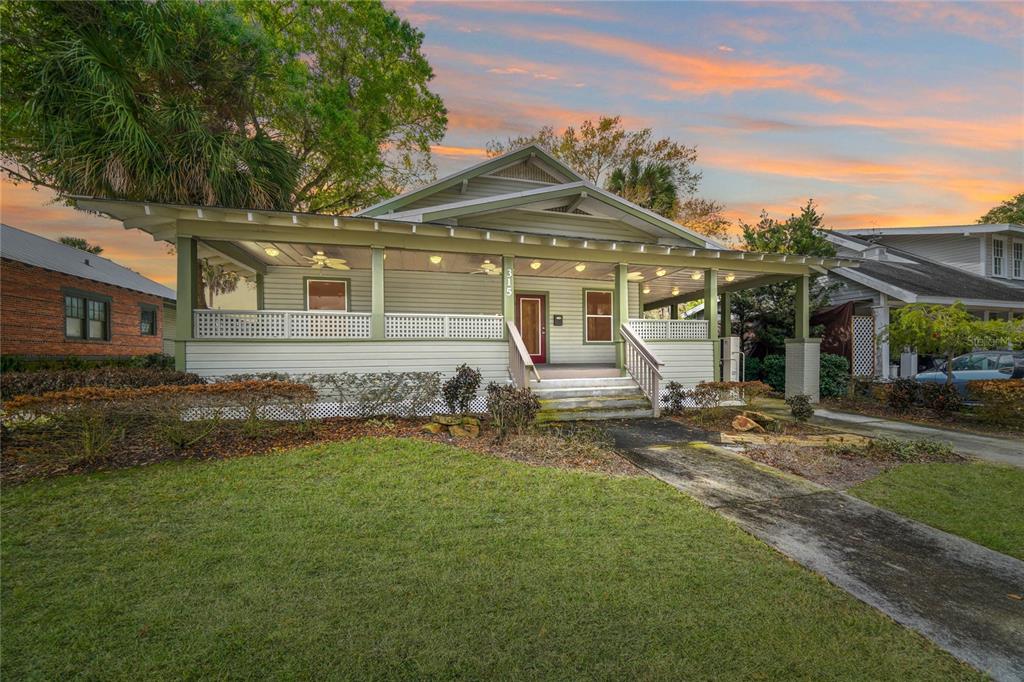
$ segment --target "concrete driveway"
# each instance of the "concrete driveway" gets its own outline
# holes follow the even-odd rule
[[[756,463],[716,446],[693,442],[699,435],[670,420],[638,420],[609,427],[619,449],[638,466],[701,501],[786,555],[968,663],[999,680],[1024,680],[1024,602],[1010,595],[1024,596],[1024,562],[879,508],[858,499]]]

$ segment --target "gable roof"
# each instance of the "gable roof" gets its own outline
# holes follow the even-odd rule
[[[835,228],[833,232],[845,235],[861,237],[890,236],[921,236],[954,235],[969,236],[975,234],[1010,232],[1024,234],[1024,225],[1008,223],[1000,224],[978,224],[912,227],[844,228]]]
[[[0,228],[0,257],[53,271],[160,297],[173,302],[177,297],[173,290],[107,258],[86,252],[4,224]]]
[[[539,145],[531,144],[496,157],[485,160],[442,178],[425,186],[382,201],[356,213],[355,216],[375,217],[394,212],[409,204],[441,191],[458,185],[465,180],[482,175],[493,173],[521,161],[536,158],[562,176],[554,179],[561,182],[575,182],[585,180],[576,171],[553,156]]]

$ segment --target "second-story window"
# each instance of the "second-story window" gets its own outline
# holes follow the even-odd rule
[[[1012,262],[1011,266],[1012,276],[1017,279],[1021,279],[1024,278],[1024,242],[1020,241],[1016,241],[1013,243],[1012,254]]]
[[[992,245],[992,273],[994,276],[1001,277],[1005,276],[1005,241],[1001,238],[993,238]]]

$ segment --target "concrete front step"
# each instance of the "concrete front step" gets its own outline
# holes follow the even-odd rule
[[[541,400],[582,397],[618,397],[639,395],[640,392],[635,384],[630,385],[568,388],[552,388],[532,389],[537,398]]]
[[[596,377],[564,379],[543,379],[539,381],[530,381],[529,387],[535,391],[550,389],[608,387],[621,387],[626,386],[635,387],[636,383],[631,377],[625,376],[623,377]]]
[[[653,410],[649,407],[642,409],[636,408],[632,409],[606,410],[581,410],[577,411],[571,410],[545,411],[538,413],[536,421],[542,423],[556,421],[572,421],[618,419],[630,419],[649,418],[653,416]]]
[[[541,411],[585,410],[601,410],[642,408],[650,409],[649,403],[642,393],[637,392],[631,395],[622,397],[579,397],[552,399],[540,398]]]

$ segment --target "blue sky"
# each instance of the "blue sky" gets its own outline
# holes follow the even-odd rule
[[[645,126],[699,149],[698,167],[705,175],[698,194],[725,203],[732,218],[755,219],[762,208],[783,217],[813,196],[832,226],[949,224],[971,222],[993,205],[1024,187],[1024,3],[690,3],[388,2],[389,6],[425,33],[424,50],[436,72],[434,87],[449,109],[449,132],[434,154],[441,175],[481,159],[487,140],[528,133],[545,124],[560,129],[603,114],[621,114],[629,127]],[[111,255],[162,281],[173,280],[173,267],[144,234],[113,231],[109,224],[59,207],[42,208],[48,196],[4,185],[4,221],[45,234],[61,234],[71,225],[114,247]]]

